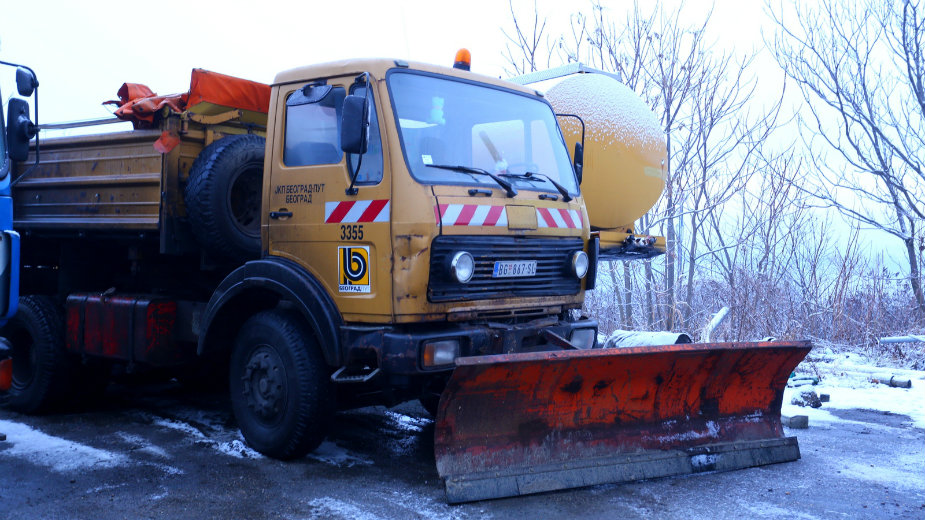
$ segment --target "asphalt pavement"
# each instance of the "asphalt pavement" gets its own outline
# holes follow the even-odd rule
[[[33,417],[0,410],[0,432],[8,437],[0,443],[0,518],[10,519],[273,518],[395,519],[424,518],[784,518],[925,518],[925,429],[915,428],[907,416],[864,410],[834,410],[837,421],[813,424],[806,430],[786,430],[798,437],[803,458],[799,461],[725,473],[714,473],[611,485],[457,505],[446,505],[433,457],[433,423],[420,405],[410,403],[393,409],[369,408],[336,414],[329,437],[316,453],[296,461],[282,462],[262,457],[243,444],[224,396],[188,392],[175,383],[133,387],[112,385],[103,400],[78,411]]]

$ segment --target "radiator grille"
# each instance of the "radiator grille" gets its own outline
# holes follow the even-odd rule
[[[428,295],[430,301],[436,302],[492,299],[509,297],[554,296],[577,294],[580,289],[580,282],[569,270],[570,254],[583,248],[581,237],[552,238],[496,237],[474,236],[440,236],[434,240],[432,249]],[[475,273],[469,283],[462,284],[450,278],[446,266],[452,254],[461,250],[469,251],[475,261]],[[537,260],[536,276],[511,278],[491,278],[495,261],[524,261]]]

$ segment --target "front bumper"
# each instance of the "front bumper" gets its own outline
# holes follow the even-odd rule
[[[595,338],[598,325],[596,320],[582,319],[571,321],[548,317],[518,324],[482,323],[450,323],[409,325],[380,328],[346,326],[342,328],[347,362],[362,360],[367,365],[375,358],[375,362],[383,375],[393,384],[400,384],[404,379],[449,372],[454,368],[454,364],[431,367],[424,366],[422,357],[425,344],[446,340],[459,341],[459,357],[463,357],[570,349],[568,342],[575,330],[582,329],[593,329]]]

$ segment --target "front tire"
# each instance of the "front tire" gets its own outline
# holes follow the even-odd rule
[[[236,339],[231,359],[229,386],[234,413],[245,440],[252,448],[267,456],[284,460],[298,458],[315,449],[323,440],[333,411],[331,386],[325,361],[311,331],[296,313],[271,309],[255,315],[245,322]]]
[[[22,296],[16,315],[0,330],[9,350],[12,363],[12,375],[10,389],[0,393],[0,403],[14,410],[28,414],[45,412],[61,402],[67,394],[71,380],[70,365],[64,347],[64,320],[62,311],[49,296]]]

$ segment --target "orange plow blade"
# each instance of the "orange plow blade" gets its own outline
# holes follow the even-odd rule
[[[435,453],[438,472],[445,481],[447,500],[453,503],[706,471],[722,471],[800,459],[796,437],[784,437],[780,416],[782,396],[790,373],[812,348],[810,342],[718,343],[532,353],[460,358],[440,402],[435,431]]]

